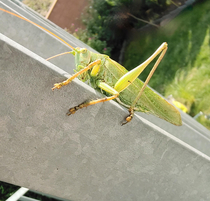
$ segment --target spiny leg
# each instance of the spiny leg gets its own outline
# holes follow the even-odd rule
[[[167,45],[163,46],[162,51],[160,46],[161,53],[155,64],[149,74],[141,89],[139,93],[133,102],[130,108],[129,109],[129,114],[126,119],[126,122],[123,122],[122,125],[124,125],[132,120],[132,119],[134,115],[134,109],[136,104],[141,96],[149,81],[154,73],[160,62],[163,58],[167,50]],[[155,51],[158,52],[158,51],[159,50]]]
[[[85,107],[89,107],[88,106],[103,102],[109,101],[114,99],[119,95],[114,95],[112,96],[103,98],[96,100],[94,100],[80,104],[77,106],[70,108],[68,112],[67,113],[68,116],[75,113],[76,111]]]
[[[74,79],[85,72],[92,68],[96,65],[100,64],[101,62],[101,60],[99,59],[97,60],[96,60],[88,65],[88,66],[76,73],[72,76],[66,80],[60,83],[55,83],[53,88],[51,89],[53,90],[57,88],[58,89],[59,89],[63,86],[68,84]]]
[[[119,95],[119,94],[114,88],[110,86],[107,83],[99,81],[98,80],[97,85],[98,87],[107,92],[111,94],[112,94],[112,96],[103,98],[96,100],[94,100],[80,104],[77,106],[70,108],[67,114],[68,116],[75,113],[76,111],[85,107],[89,107],[88,106],[103,102],[109,101],[114,99],[118,97]]]

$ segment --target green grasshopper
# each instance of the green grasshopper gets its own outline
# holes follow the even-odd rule
[[[52,34],[66,44],[71,47],[72,51],[67,53],[75,55],[76,73],[66,80],[60,83],[56,83],[52,89],[59,89],[63,86],[68,84],[77,77],[84,82],[89,81],[92,87],[97,90],[108,96],[97,100],[94,100],[80,104],[77,106],[70,108],[67,114],[68,115],[74,114],[78,110],[91,105],[116,99],[117,102],[126,107],[129,108],[129,114],[126,119],[127,120],[121,124],[123,125],[131,121],[134,115],[134,111],[138,111],[154,115],[171,123],[175,125],[181,125],[182,123],[181,117],[179,111],[175,107],[170,104],[163,98],[157,94],[147,86],[148,83],[167,50],[167,43],[163,43],[147,60],[132,70],[128,72],[124,67],[115,61],[109,58],[109,56],[101,54],[91,52],[85,48],[75,48],[68,44],[62,39],[53,33],[37,24],[20,16],[0,8],[2,10],[16,16],[29,22],[43,29]],[[155,57],[159,56],[157,60],[144,83],[137,78],[141,73]]]

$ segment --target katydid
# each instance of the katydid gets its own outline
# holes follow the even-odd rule
[[[115,61],[109,58],[109,56],[101,54],[91,52],[85,48],[75,48],[68,44],[63,40],[48,30],[35,23],[20,16],[0,8],[0,10],[7,12],[27,21],[39,27],[52,34],[66,44],[71,47],[72,51],[68,53],[75,55],[76,73],[66,80],[60,83],[56,83],[52,89],[59,89],[63,86],[68,84],[77,77],[83,81],[89,81],[92,87],[108,96],[97,100],[94,100],[80,104],[77,106],[70,108],[67,114],[68,115],[74,114],[78,110],[88,106],[93,105],[97,103],[104,102],[115,99],[117,102],[126,107],[129,108],[129,114],[126,119],[127,120],[121,124],[123,125],[131,121],[134,115],[134,111],[138,111],[154,115],[171,123],[175,125],[181,125],[182,123],[180,114],[178,110],[164,99],[147,86],[148,83],[157,67],[164,56],[167,50],[167,43],[165,42],[144,62],[132,70],[128,72],[124,67]],[[159,56],[157,60],[144,83],[137,78],[141,73],[155,57]]]

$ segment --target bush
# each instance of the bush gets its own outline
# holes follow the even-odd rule
[[[121,48],[123,41],[128,37],[130,32],[133,28],[137,29],[146,24],[140,19],[143,19],[149,22],[160,15],[167,7],[166,0],[159,1],[153,0],[144,0],[140,1],[128,0],[92,0],[91,4],[87,10],[87,16],[83,16],[83,21],[86,26],[87,30],[87,35],[92,38],[92,36],[101,41],[106,42],[107,45],[112,52],[112,54],[118,52]]]
[[[91,34],[85,30],[84,30],[80,28],[74,28],[74,24],[72,24],[70,28],[71,29],[66,29],[66,30],[77,38],[85,43],[97,51],[104,54],[109,55],[110,55],[111,48],[107,47],[107,45],[106,41],[103,41],[99,39],[97,34]]]

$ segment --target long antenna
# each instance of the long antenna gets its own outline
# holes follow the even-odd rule
[[[19,15],[9,11],[2,8],[0,8],[1,11],[2,9],[2,11],[10,14],[17,17],[30,23],[46,31],[54,36],[64,43],[68,46],[73,50],[75,49],[74,47],[69,44],[64,40],[52,32],[45,28],[39,25],[34,22],[23,17]]]

